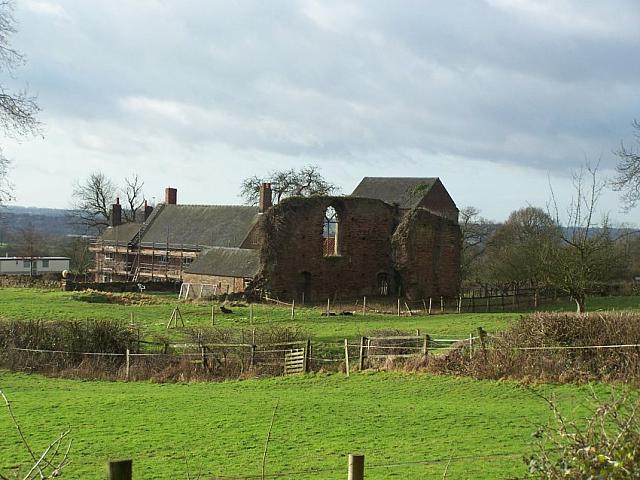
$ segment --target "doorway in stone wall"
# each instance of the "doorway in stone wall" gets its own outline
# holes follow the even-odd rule
[[[389,274],[382,272],[377,275],[377,288],[379,296],[387,296],[389,293]]]
[[[297,293],[298,300],[303,304],[307,301],[311,300],[311,294],[312,276],[310,272],[304,271],[300,273],[298,284]]]

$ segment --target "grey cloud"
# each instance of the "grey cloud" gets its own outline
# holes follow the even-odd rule
[[[40,92],[41,102],[51,116],[112,123],[141,144],[168,137],[188,148],[195,145],[219,144],[233,149],[262,151],[299,158],[352,158],[376,156],[399,157],[408,150],[559,170],[575,166],[586,152],[598,155],[614,148],[640,110],[640,64],[634,60],[640,45],[637,25],[640,15],[637,2],[550,2],[541,12],[500,1],[422,2],[220,2],[198,1],[91,2],[72,0],[57,2],[66,15],[52,22],[43,11],[20,10],[20,47],[30,54],[27,75]],[[178,105],[173,114],[152,109],[149,105]],[[118,136],[116,126],[109,133]]]

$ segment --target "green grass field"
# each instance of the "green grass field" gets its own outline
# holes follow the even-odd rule
[[[524,475],[522,456],[531,450],[532,433],[551,416],[548,408],[538,394],[555,395],[564,412],[574,418],[584,413],[590,387],[562,386],[525,387],[511,382],[478,381],[464,378],[390,373],[364,373],[347,378],[343,374],[302,376],[217,383],[167,384],[74,381],[0,372],[0,385],[13,402],[14,410],[34,449],[40,451],[64,428],[71,425],[74,442],[67,478],[104,479],[107,459],[133,458],[135,479],[186,479],[185,457],[189,462],[191,474],[202,473],[204,478],[259,475],[264,443],[274,405],[279,402],[269,447],[268,474],[282,474],[281,478],[312,479],[345,478],[348,452],[365,453],[368,479],[440,478],[450,456],[449,478],[505,478]],[[0,410],[0,473],[9,474],[16,465],[28,463],[28,457],[7,414]],[[605,397],[610,387],[597,384],[594,389]]]
[[[322,308],[297,308],[294,321],[290,316],[290,308],[261,304],[254,307],[254,319],[250,322],[249,307],[233,307],[233,314],[216,313],[215,322],[217,326],[247,328],[269,325],[292,326],[303,329],[310,338],[323,342],[334,342],[348,337],[353,338],[381,329],[395,329],[410,332],[419,329],[422,333],[465,337],[480,326],[489,331],[497,331],[505,328],[523,313],[456,314],[400,316],[370,313],[364,315],[325,317],[320,316]],[[211,325],[211,308],[209,304],[187,303],[179,302],[174,294],[157,294],[152,296],[150,303],[141,305],[125,305],[114,303],[99,303],[100,296],[93,293],[15,288],[0,289],[0,319],[77,319],[113,319],[129,321],[132,315],[146,338],[169,337],[178,340],[183,336],[183,328],[167,330],[165,327],[175,306],[179,306],[187,328]],[[616,309],[640,309],[640,297],[594,297],[589,303],[591,310]],[[563,309],[571,311],[574,306],[568,303],[549,307],[554,310]]]
[[[193,478],[202,472],[204,478],[258,478],[264,441],[276,400],[279,404],[269,449],[268,474],[281,476],[268,478],[325,479],[346,477],[347,453],[365,452],[368,479],[440,478],[450,457],[449,478],[511,478],[524,475],[522,456],[531,449],[532,433],[551,416],[540,394],[556,396],[562,409],[574,419],[586,413],[585,403],[591,387],[570,385],[526,387],[513,382],[480,381],[467,378],[393,373],[323,374],[213,383],[168,384],[80,381],[57,379],[0,371],[0,386],[13,402],[14,410],[35,450],[41,450],[64,428],[72,426],[74,445],[66,478],[105,478],[105,461],[115,458],[133,458],[135,479],[187,479],[186,458]],[[131,314],[147,339],[163,336],[181,340],[189,328],[210,325],[210,304],[179,303],[174,295],[160,294],[147,298],[146,304],[129,306],[116,303],[101,303],[95,293],[28,289],[0,289],[0,319],[114,319],[129,322]],[[272,325],[300,327],[316,342],[335,342],[383,328],[443,336],[466,336],[480,325],[491,332],[506,328],[522,313],[425,315],[411,317],[376,314],[322,317],[320,308],[299,308],[293,321],[286,307],[255,305],[253,323],[246,307],[234,307],[231,315],[216,314],[216,326],[247,328]],[[0,407],[0,473],[11,476],[16,467],[29,461],[5,409]],[[640,297],[594,298],[588,305],[592,310],[640,308]],[[166,330],[165,326],[175,305],[179,305],[187,327]],[[594,389],[605,397],[611,387],[597,384]],[[573,310],[569,303],[551,308]]]

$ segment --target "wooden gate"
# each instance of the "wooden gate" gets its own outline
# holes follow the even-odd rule
[[[306,359],[305,348],[297,348],[285,352],[284,373],[286,375],[305,372],[306,368]]]

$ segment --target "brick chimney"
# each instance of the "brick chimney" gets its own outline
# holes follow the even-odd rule
[[[116,198],[116,203],[112,205],[110,224],[113,227],[120,225],[122,222],[122,209],[119,201],[119,197]]]
[[[267,210],[272,206],[272,191],[270,183],[262,183],[260,187],[259,205],[259,209],[260,213],[264,213]]]
[[[143,209],[144,217],[144,221],[146,221],[150,216],[153,210],[153,207],[148,205],[147,200],[145,200],[144,203],[144,211]]]
[[[165,204],[168,205],[176,205],[177,203],[177,189],[175,188],[167,187],[165,190]]]

